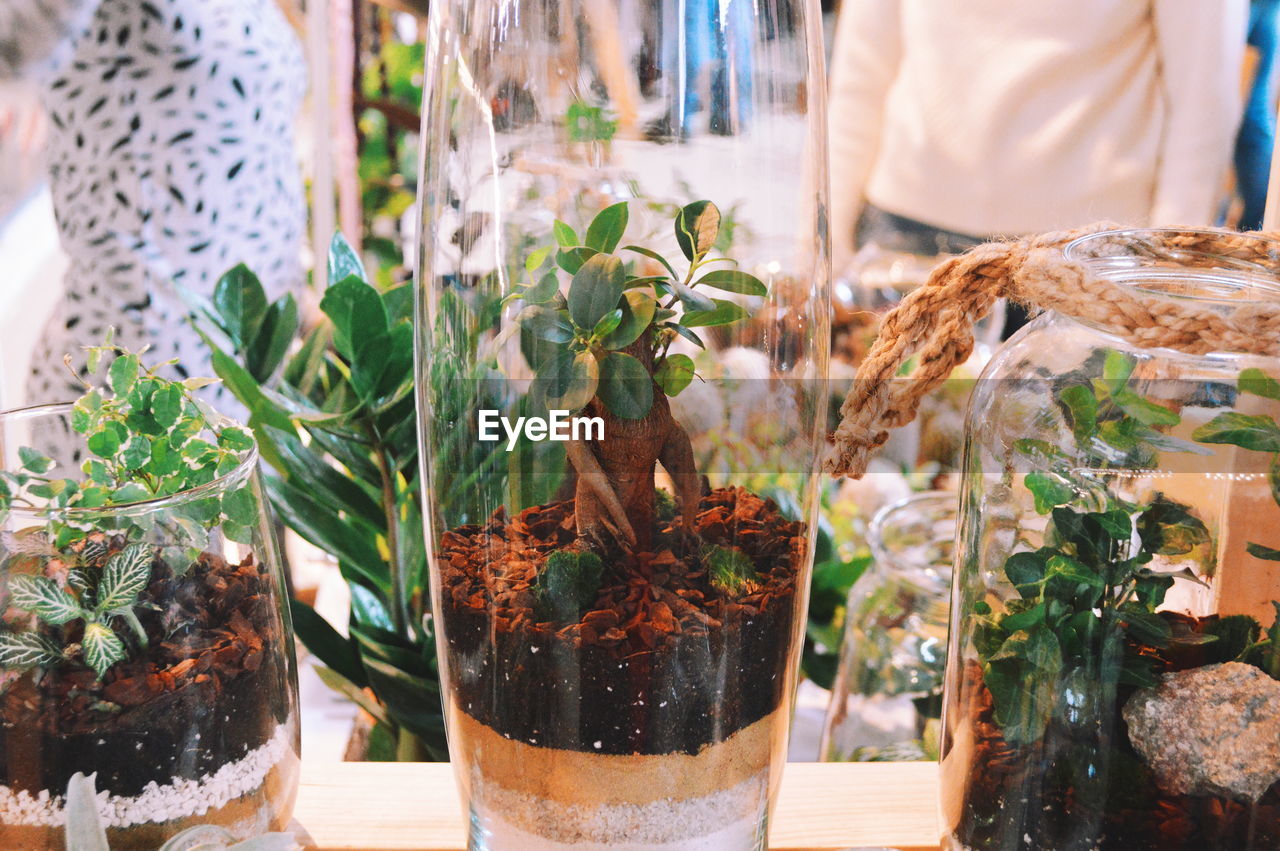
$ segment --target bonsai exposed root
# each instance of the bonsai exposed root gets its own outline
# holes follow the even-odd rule
[[[604,523],[606,515],[614,527],[609,530],[632,547],[637,543],[636,535],[624,508],[607,475],[592,451],[582,441],[572,440],[567,443],[567,455],[576,473],[576,503],[581,513],[593,499],[605,508],[605,515],[596,514],[599,521]],[[579,534],[583,535],[591,530],[584,530],[584,523],[580,512],[578,523]]]

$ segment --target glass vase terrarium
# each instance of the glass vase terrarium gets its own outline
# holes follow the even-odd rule
[[[817,5],[795,2],[758,6],[735,0],[630,9],[606,2],[448,0],[434,7],[427,63],[418,358],[431,572],[450,748],[468,814],[471,848],[755,848],[764,846],[767,815],[783,762],[807,596],[829,329],[821,47]]]
[[[872,557],[871,565],[849,591],[839,663],[824,724],[820,752],[823,761],[879,761],[936,760],[957,514],[957,496],[954,492],[930,491],[907,497],[881,509],[869,524],[867,538]]]
[[[955,849],[1259,849],[1280,847],[1280,561],[1280,365],[1273,331],[1250,334],[1230,330],[1274,321],[1280,299],[1280,244],[1259,237],[1191,232],[1137,231],[1094,233],[1065,246],[1065,263],[1111,285],[1148,317],[1196,314],[1199,327],[1162,318],[1123,338],[1108,325],[1050,310],[1010,340],[987,367],[970,407],[946,692],[941,768],[944,845]],[[1135,335],[1162,345],[1135,345]]]
[[[0,491],[3,495],[0,548],[4,616],[0,628],[0,847],[61,850],[69,784],[80,774],[96,782],[99,816],[113,848],[152,848],[196,825],[218,825],[240,840],[283,828],[290,819],[298,781],[299,731],[295,665],[282,575],[256,472],[257,452],[247,432],[225,422],[202,430],[203,416],[175,383],[158,383],[133,360],[113,372],[117,394],[93,392],[77,403],[0,413]]]

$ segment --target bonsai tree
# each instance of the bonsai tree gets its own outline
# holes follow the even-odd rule
[[[674,484],[685,530],[691,531],[701,485],[688,433],[672,416],[667,397],[679,394],[696,376],[690,355],[670,351],[679,337],[705,348],[697,329],[736,323],[749,315],[738,302],[707,296],[707,289],[758,297],[768,294],[763,282],[737,268],[706,268],[734,261],[710,255],[720,228],[720,211],[705,199],[681,208],[674,219],[675,236],[687,266],[682,274],[661,253],[631,244],[621,250],[656,263],[659,274],[631,274],[616,251],[629,221],[626,201],[607,207],[594,218],[582,240],[566,223],[556,221],[556,268],[572,276],[565,295],[561,293],[558,271],[553,268],[534,280],[551,255],[550,247],[534,252],[524,265],[531,280],[511,297],[526,304],[518,318],[535,343],[524,348],[536,371],[534,394],[547,408],[586,413],[604,420],[603,439],[596,441],[571,440],[565,445],[576,480],[574,492],[578,536],[601,547],[612,543],[631,550],[646,550],[650,545],[655,513],[655,464],[661,462]]]

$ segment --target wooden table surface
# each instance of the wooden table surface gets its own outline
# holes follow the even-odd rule
[[[465,848],[464,824],[451,766],[437,763],[304,763],[295,820],[310,835],[311,848],[330,851],[454,851]],[[853,847],[888,847],[914,851],[939,848],[936,821],[937,767],[931,763],[791,763],[786,768],[770,835],[770,848],[776,851],[843,849]]]

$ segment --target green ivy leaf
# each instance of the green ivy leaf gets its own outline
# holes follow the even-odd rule
[[[1078,444],[1082,445],[1097,432],[1097,423],[1098,401],[1092,390],[1085,385],[1072,385],[1059,392],[1059,398],[1069,413],[1073,434]]]
[[[234,452],[244,452],[250,450],[254,447],[254,441],[250,433],[244,429],[236,426],[230,426],[222,428],[218,435],[218,447]]]
[[[86,663],[92,668],[101,680],[112,666],[125,658],[126,653],[124,644],[112,631],[108,626],[97,622],[88,622],[85,627],[82,642],[82,649]]]
[[[730,324],[742,320],[748,316],[746,309],[731,301],[715,299],[715,309],[708,311],[687,311],[681,319],[680,324],[687,327],[717,326]]]
[[[628,419],[640,419],[649,413],[653,402],[653,378],[640,362],[630,355],[619,352],[609,352],[600,363],[600,378],[597,394],[605,405],[615,415]]]
[[[239,488],[228,492],[222,497],[222,512],[231,523],[246,527],[254,526],[258,518],[258,509],[257,502],[251,490],[247,488]]]
[[[0,629],[0,667],[9,670],[20,671],[39,666],[48,666],[60,663],[63,659],[62,650],[51,641],[33,632],[15,633]]]
[[[679,246],[686,259],[693,261],[701,258],[714,246],[721,222],[721,215],[717,207],[708,200],[699,200],[683,207],[675,218],[675,235]]]
[[[709,286],[724,291],[760,297],[766,296],[768,291],[766,285],[756,277],[742,271],[722,269],[709,272],[694,283]]]
[[[1128,415],[1145,425],[1154,427],[1163,426],[1173,426],[1181,423],[1181,417],[1172,410],[1143,398],[1127,390],[1123,390],[1113,395],[1114,402]]]
[[[609,255],[597,254],[588,259],[574,276],[568,291],[568,309],[573,322],[580,328],[591,329],[607,314],[617,308],[625,286],[625,272],[619,258]]]
[[[148,543],[138,542],[127,546],[108,560],[99,583],[97,603],[95,609],[99,616],[132,608],[136,603],[138,596],[149,584],[154,558],[154,550]]]
[[[88,437],[87,446],[90,451],[102,458],[113,459],[128,435],[126,428],[123,424],[115,421],[111,421],[104,424],[102,428]]]
[[[1047,514],[1055,507],[1063,505],[1071,501],[1075,496],[1075,492],[1068,482],[1056,474],[1037,470],[1026,474],[1024,481],[1026,486],[1034,496],[1035,510],[1040,514]]]
[[[1192,435],[1193,439],[1202,443],[1235,445],[1250,450],[1272,452],[1280,452],[1280,428],[1272,417],[1264,415],[1247,415],[1232,411],[1220,414],[1209,422],[1195,429]]]
[[[681,353],[668,354],[660,363],[653,376],[654,380],[666,395],[673,397],[677,395],[690,384],[695,375],[695,364],[689,356]]]
[[[1239,391],[1266,398],[1280,401],[1280,383],[1258,368],[1249,368],[1242,371],[1239,377]]]
[[[131,438],[124,448],[121,460],[126,470],[139,470],[150,463],[152,455],[152,443],[145,435],[138,434]]]
[[[589,226],[586,234],[585,246],[605,254],[612,253],[619,243],[628,223],[628,204],[624,201],[607,207],[597,214]]]
[[[49,624],[62,625],[83,615],[77,600],[47,577],[24,574],[10,575],[8,587],[10,595],[10,606],[34,613]]]

